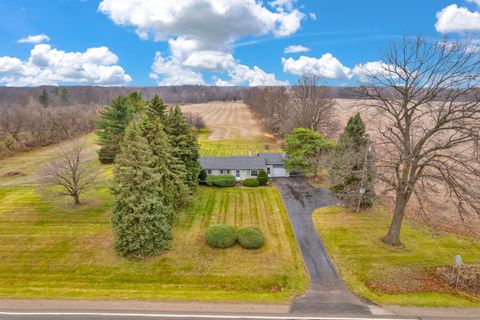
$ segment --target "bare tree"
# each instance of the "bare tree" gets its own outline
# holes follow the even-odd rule
[[[395,196],[394,215],[388,232],[383,240],[389,245],[400,246],[400,233],[407,206],[412,197],[416,198],[421,208],[428,209],[423,204],[432,191],[445,193],[444,199],[451,199],[456,205],[461,216],[474,212],[480,215],[480,167],[474,151],[480,136],[480,93],[479,89],[480,69],[479,48],[474,46],[470,41],[452,42],[446,40],[439,42],[430,42],[420,37],[413,39],[405,37],[403,40],[392,42],[383,55],[383,63],[375,70],[364,68],[365,78],[368,84],[360,88],[366,105],[373,108],[377,126],[377,168],[379,172],[378,179],[389,185]]]
[[[88,158],[85,154],[85,142],[77,139],[67,143],[66,145],[59,147],[58,155],[57,159],[51,162],[45,172],[45,177],[52,185],[62,188],[60,194],[67,195],[72,197],[75,205],[80,204],[80,195],[86,190],[94,184],[97,175],[96,171],[88,167],[87,163]]]
[[[338,129],[338,125],[334,120],[334,101],[331,97],[330,89],[325,86],[318,86],[319,77],[314,75],[305,75],[300,77],[296,85],[292,89],[292,103],[295,114],[295,127],[302,127],[321,132],[324,136],[329,137],[336,133]]]

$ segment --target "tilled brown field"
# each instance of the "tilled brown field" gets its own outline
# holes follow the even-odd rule
[[[226,102],[216,101],[211,103],[185,105],[181,107],[183,112],[188,112],[200,114],[209,129],[209,140],[215,141],[241,139],[251,139],[259,135],[265,134],[262,130],[260,122],[256,118],[247,105],[242,102]]]

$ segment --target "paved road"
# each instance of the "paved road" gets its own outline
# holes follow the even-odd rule
[[[54,311],[50,312],[46,311],[31,311],[25,312],[17,311],[13,312],[3,311],[0,314],[0,320],[16,320],[20,319],[25,320],[82,320],[86,319],[91,320],[119,320],[123,319],[132,320],[155,319],[170,320],[188,319],[217,320],[239,320],[243,319],[248,320],[401,320],[406,319],[413,320],[417,318],[387,317],[380,318],[346,317],[339,316],[333,317],[306,317],[287,315],[282,316],[274,315],[257,315],[235,314],[186,314],[166,313],[162,314],[158,313],[124,312],[126,313],[101,311],[97,312],[65,311]]]
[[[310,291],[304,296],[293,301],[290,311],[295,313],[348,314],[370,314],[370,308],[374,308],[354,295],[346,288],[335,269],[322,242],[315,231],[311,216],[316,208],[337,204],[335,200],[328,191],[312,187],[303,177],[275,179],[275,183],[279,189],[285,205],[306,266],[310,275]]]

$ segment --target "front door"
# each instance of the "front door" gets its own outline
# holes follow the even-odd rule
[[[239,180],[240,178],[240,170],[236,170],[236,180]]]

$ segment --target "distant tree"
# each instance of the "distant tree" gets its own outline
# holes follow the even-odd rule
[[[67,89],[65,88],[61,88],[58,94],[59,94],[62,105],[68,105],[69,101],[69,94]]]
[[[199,162],[199,154],[198,137],[196,131],[189,125],[178,106],[175,106],[168,114],[166,121],[166,125],[165,129],[169,139],[170,145],[172,148],[172,155],[182,167],[177,167],[177,172],[183,170],[185,173],[185,179],[184,183],[187,185],[190,192],[194,192],[198,185],[198,179],[201,169]],[[177,174],[181,177],[181,172]]]
[[[133,121],[128,127],[121,145],[121,151],[118,156],[114,168],[114,187],[115,201],[112,219],[113,229],[116,236],[115,249],[120,255],[142,258],[156,254],[162,250],[168,249],[172,238],[171,223],[174,212],[168,196],[171,192],[170,187],[165,184],[165,173],[159,170],[158,164],[159,158],[153,153],[149,141],[144,135],[146,128],[142,128],[142,122],[147,121],[143,119],[139,121]]]
[[[318,85],[319,77],[314,75],[304,75],[298,79],[297,84],[292,87],[292,103],[294,114],[294,127],[299,127],[308,128],[315,131],[319,131],[324,136],[329,137],[335,134],[338,130],[338,126],[334,118],[334,101],[331,96],[330,88]]]
[[[38,100],[41,105],[45,108],[47,108],[50,102],[50,98],[48,93],[46,89],[43,89],[40,95],[38,96]]]
[[[198,178],[200,184],[204,184],[206,183],[207,175],[208,177],[206,170],[201,170],[199,175]]]
[[[334,142],[323,137],[320,133],[310,129],[302,128],[295,128],[293,133],[285,136],[286,145],[284,149],[288,156],[285,162],[285,167],[288,171],[293,172],[319,174],[325,164],[326,157],[334,146]]]
[[[80,205],[80,195],[91,186],[93,186],[97,175],[96,171],[87,166],[88,158],[84,153],[85,145],[85,141],[75,140],[59,147],[57,157],[48,166],[45,171],[45,177],[48,183],[55,187],[59,187],[61,189],[60,194],[68,195],[72,197],[75,205]]]
[[[375,177],[373,149],[365,130],[365,125],[358,113],[350,118],[340,138],[331,155],[331,165],[329,175],[332,191],[337,197],[343,201],[345,205],[357,211],[371,205],[374,197],[374,175]]]

